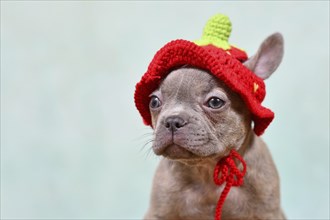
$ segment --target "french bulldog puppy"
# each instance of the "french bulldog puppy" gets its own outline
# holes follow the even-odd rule
[[[232,187],[225,201],[222,212],[222,219],[285,219],[280,204],[279,177],[270,153],[262,139],[254,134],[251,124],[251,114],[240,96],[232,91],[223,83],[206,71],[187,66],[172,71],[164,80],[158,89],[151,94],[150,109],[154,131],[154,141],[152,147],[155,154],[163,156],[158,167],[154,178],[149,209],[145,215],[145,219],[214,219],[215,207],[225,184],[218,186],[213,183],[213,171],[217,161],[227,155],[231,149],[235,149],[245,160],[248,168],[244,180],[244,184],[239,187]],[[243,64],[260,77],[266,79],[274,72],[282,60],[283,52],[283,39],[281,34],[275,33],[267,38],[261,45],[257,53]]]

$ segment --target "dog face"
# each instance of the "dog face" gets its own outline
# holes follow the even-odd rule
[[[200,159],[210,157],[220,157],[225,155],[231,149],[238,149],[243,143],[248,133],[251,129],[251,124],[250,113],[241,98],[208,72],[193,68],[181,68],[170,73],[163,81],[159,89],[152,93],[149,107],[152,117],[152,123],[155,130],[155,139],[153,143],[153,149],[156,155],[162,155],[171,159],[184,160]]]
[[[164,80],[158,89],[151,94],[151,99],[149,107],[151,114],[155,138],[152,146],[155,154],[182,161],[199,161],[205,158],[220,158],[228,154],[230,149],[239,150],[251,131],[251,115],[240,96],[229,89],[228,87],[206,71],[193,68],[182,68],[171,72]],[[263,79],[267,79],[277,68],[282,61],[284,44],[282,35],[278,33],[274,33],[263,41],[256,54],[248,59],[244,64],[248,68],[258,76]]]

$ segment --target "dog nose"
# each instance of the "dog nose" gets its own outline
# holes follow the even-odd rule
[[[181,117],[177,116],[172,116],[168,117],[165,121],[165,126],[167,129],[172,131],[176,131],[180,128],[184,126],[185,126],[186,123],[185,122]]]

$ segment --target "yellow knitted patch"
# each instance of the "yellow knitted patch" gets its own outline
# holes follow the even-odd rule
[[[258,90],[259,86],[257,83],[254,83],[254,93]]]

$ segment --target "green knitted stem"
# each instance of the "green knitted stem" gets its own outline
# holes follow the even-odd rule
[[[231,32],[231,23],[228,17],[224,15],[220,14],[216,14],[209,19],[204,28],[203,33],[201,39],[194,41],[194,43],[200,46],[203,46],[211,44],[217,47],[221,48],[225,50],[230,49],[230,45],[228,42],[229,37]]]

